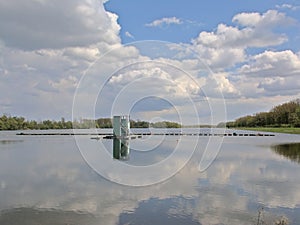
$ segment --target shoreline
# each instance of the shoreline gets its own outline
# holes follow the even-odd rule
[[[282,127],[233,127],[235,128],[230,128],[228,129],[245,130],[254,131],[267,132],[278,133],[291,134],[295,134],[300,135],[300,128],[296,128]]]

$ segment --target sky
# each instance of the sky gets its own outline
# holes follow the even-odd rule
[[[300,2],[295,0],[247,0],[243,1],[195,0],[180,1],[176,0],[153,1],[123,0],[22,0],[0,0],[0,113],[37,120],[66,118],[107,117],[118,114],[129,114],[134,119],[154,121],[165,120],[177,121],[188,124],[198,123],[213,124],[226,120],[232,120],[238,117],[264,111],[268,111],[274,106],[300,97],[300,47]]]

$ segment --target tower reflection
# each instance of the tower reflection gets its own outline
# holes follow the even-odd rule
[[[129,143],[129,139],[121,138],[113,138],[113,157],[114,159],[123,160],[127,160],[129,159],[130,149]]]

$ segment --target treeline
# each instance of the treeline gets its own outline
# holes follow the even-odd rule
[[[95,121],[86,119],[82,120],[78,121],[80,122],[75,121],[72,125],[76,128],[80,128],[82,129],[94,127],[96,126],[96,128],[112,128],[112,119],[108,118],[100,118]],[[181,126],[179,123],[167,121],[164,121],[152,123],[146,121],[136,120],[138,121],[132,120],[130,120],[130,127],[133,128],[147,128],[151,127],[156,128],[181,128]]]
[[[163,121],[161,122],[152,123],[151,122],[150,127],[157,128],[179,128],[183,127],[179,124],[175,122]]]
[[[279,105],[273,108],[268,112],[261,112],[254,115],[250,115],[239,118],[232,122],[227,122],[225,126],[229,127],[300,127],[300,99],[292,101]]]
[[[46,120],[38,122],[33,120],[27,121],[24,117],[20,117],[3,115],[0,119],[0,130],[21,130],[36,129],[40,130],[49,129],[72,129],[73,125],[71,121],[66,121],[63,117],[60,121],[56,121]]]
[[[156,128],[180,128],[182,127],[181,124],[175,122],[165,121],[158,122],[152,123],[146,121],[136,120],[138,121],[132,120],[130,120],[130,127],[133,128],[147,128],[151,127]],[[108,118],[99,118],[101,119],[97,119],[95,122],[92,120],[87,120],[87,119],[76,122],[76,121],[73,123],[75,128],[88,128],[95,127],[96,124],[96,128],[112,128],[112,119]]]
[[[6,115],[2,115],[0,118],[0,130],[36,130],[59,129],[83,129],[96,128],[112,128],[112,122],[111,118],[101,118],[96,120],[88,119],[81,119],[77,121],[67,121],[63,118],[59,121],[49,120],[39,121],[31,120],[27,120],[23,117],[10,116]],[[139,121],[130,120],[130,124],[131,128],[147,128],[151,127],[158,128],[180,128],[181,126],[180,124],[173,122],[166,121],[153,123],[150,123],[146,121],[142,121],[138,120]]]

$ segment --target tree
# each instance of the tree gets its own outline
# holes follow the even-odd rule
[[[297,100],[286,103],[276,106],[271,110],[268,112],[264,112],[258,113],[252,116],[246,116],[239,118],[232,122],[230,122],[226,123],[227,127],[254,127],[277,126],[283,126],[300,127],[300,99],[297,99]]]
[[[271,111],[273,114],[275,123],[280,126],[289,124],[289,118],[292,113],[296,112],[296,110],[299,106],[299,104],[298,100],[297,100],[282,104],[273,108]]]
[[[300,127],[300,106],[296,108],[295,112],[291,113],[289,116],[289,124],[291,124],[291,126],[296,127]]]

